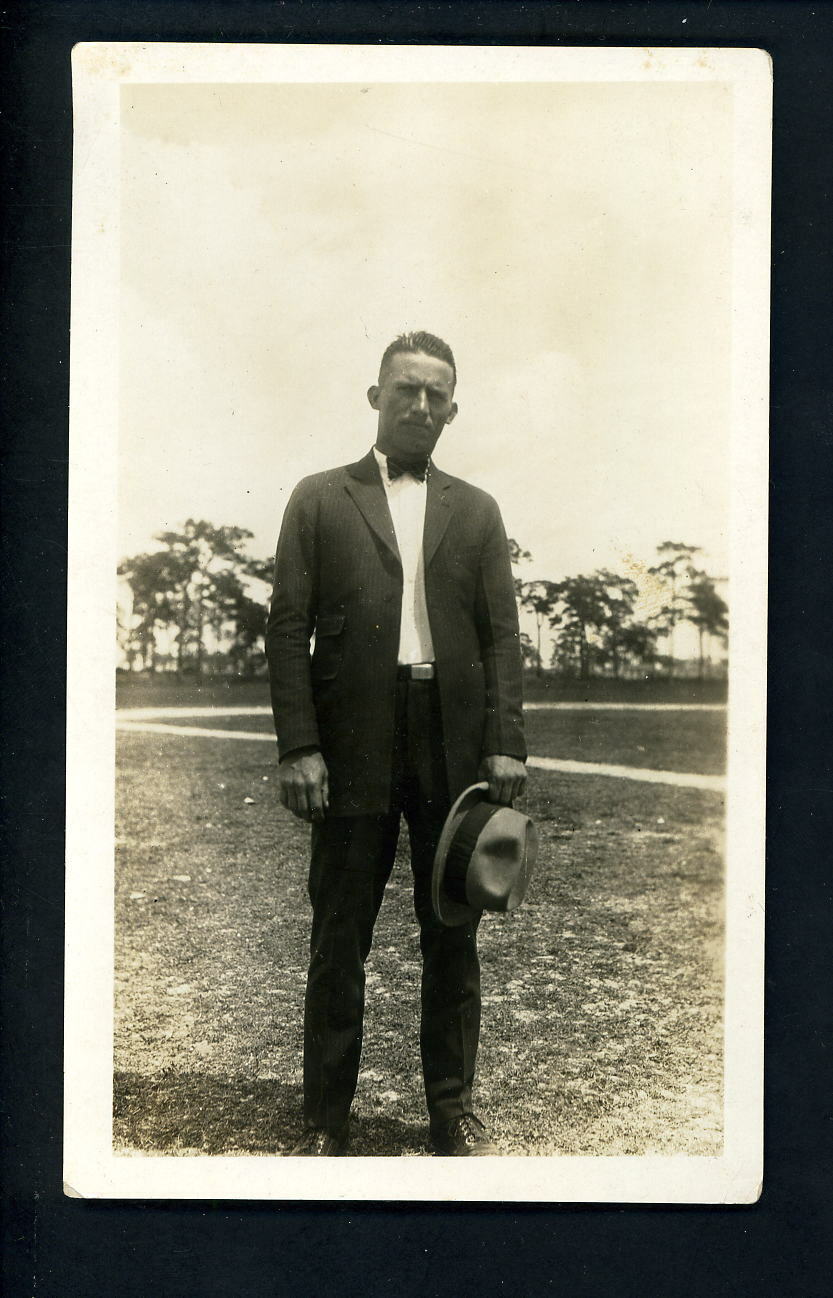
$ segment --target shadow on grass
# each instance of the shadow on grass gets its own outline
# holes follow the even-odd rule
[[[190,1074],[168,1068],[152,1075],[118,1071],[114,1077],[114,1143],[117,1151],[165,1154],[273,1154],[285,1152],[295,1139],[302,1105],[300,1087],[273,1078],[238,1081],[206,1073]]]
[[[236,1082],[229,1078],[164,1070],[156,1075],[122,1072],[114,1075],[114,1146],[117,1153],[137,1152],[160,1155],[287,1155],[298,1138],[302,1127],[302,1095],[300,1085],[269,1078]],[[351,1119],[351,1156],[427,1155],[427,1126],[383,1115],[357,1113]]]

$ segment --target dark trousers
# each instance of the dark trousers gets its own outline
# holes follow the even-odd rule
[[[471,1109],[471,1095],[480,1025],[480,980],[476,941],[476,923],[448,928],[433,915],[430,893],[431,872],[437,840],[449,807],[436,682],[400,680],[397,685],[397,716],[391,808],[385,815],[331,818],[313,826],[309,892],[313,910],[311,956],[305,1002],[304,1090],[306,1123],[336,1131],[346,1122],[357,1082],[362,1042],[366,959],[371,948],[373,928],[395,857],[402,814],[409,827],[416,917],[419,921],[422,962],[420,1047],[428,1110],[432,1127]]]

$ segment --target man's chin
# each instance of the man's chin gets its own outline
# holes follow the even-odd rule
[[[403,435],[401,451],[401,455],[423,456],[431,452],[437,440],[432,429],[419,425],[400,425]]]

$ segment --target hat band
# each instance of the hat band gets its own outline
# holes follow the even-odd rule
[[[501,804],[482,801],[477,804],[466,813],[452,839],[447,854],[443,884],[445,892],[450,899],[464,905],[468,904],[466,892],[466,879],[471,857],[484,827],[492,817],[503,808]]]

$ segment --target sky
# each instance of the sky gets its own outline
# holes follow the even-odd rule
[[[731,90],[718,82],[518,84],[124,85],[122,91],[119,549],[122,556],[154,548],[153,534],[198,517],[251,529],[253,553],[271,555],[289,492],[301,476],[360,458],[374,441],[376,419],[365,398],[386,344],[404,329],[425,328],[446,338],[457,357],[459,414],[434,451],[437,464],[494,494],[509,532],[533,556],[520,575],[555,579],[605,566],[638,578],[665,539],[699,545],[710,573],[727,572],[731,246]]]

